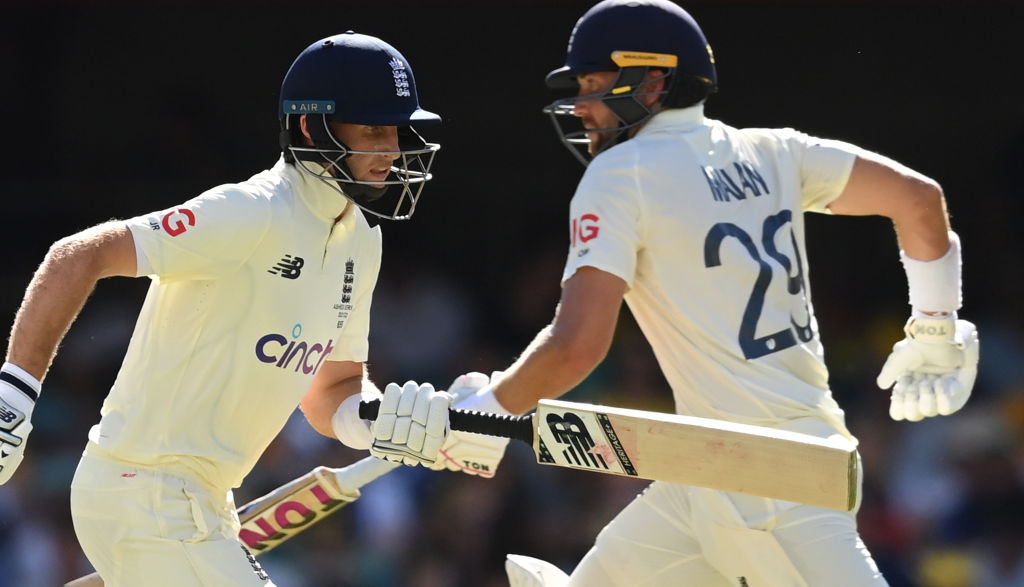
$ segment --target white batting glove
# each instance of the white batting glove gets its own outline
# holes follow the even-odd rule
[[[952,414],[964,406],[970,395],[976,378],[979,355],[979,342],[975,324],[950,317],[912,317],[905,326],[906,338],[896,344],[877,377],[877,383],[882,390],[893,386],[889,416],[894,420],[919,421],[926,417]]]
[[[435,391],[430,383],[420,384],[410,381],[402,387],[390,382],[384,390],[377,418],[371,427],[372,440],[370,451],[373,456],[411,466],[432,464],[438,459],[438,453],[448,434],[448,411],[451,404],[451,395],[443,391]]]
[[[0,485],[6,483],[12,476],[22,460],[28,436],[33,428],[30,419],[35,403],[40,391],[40,382],[23,370],[9,363],[5,363],[0,370]]]
[[[510,439],[452,430],[440,452],[438,461],[429,467],[435,470],[449,470],[487,478],[493,478]],[[499,376],[501,372],[495,372],[491,378],[481,372],[470,372],[456,378],[448,389],[455,399],[453,407],[464,410],[488,412],[506,415],[510,414],[494,397],[491,381]]]

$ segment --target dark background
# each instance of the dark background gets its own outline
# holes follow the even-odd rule
[[[375,380],[430,380],[442,387],[462,371],[504,369],[552,316],[567,243],[567,203],[583,169],[561,145],[541,108],[552,100],[542,76],[563,62],[569,30],[591,2],[563,1],[189,2],[9,1],[0,4],[0,104],[7,143],[0,164],[0,191],[5,213],[0,314],[12,320],[32,272],[54,240],[97,223],[166,208],[220,183],[240,181],[276,162],[278,84],[297,53],[319,38],[349,29],[387,39],[411,61],[423,106],[443,116],[443,125],[422,131],[443,146],[414,220],[384,224],[384,262],[374,308],[370,364]],[[887,394],[873,385],[875,375],[907,315],[906,287],[890,223],[881,219],[810,216],[808,231],[811,282],[834,389],[861,444],[867,476],[861,533],[893,585],[1024,585],[1024,499],[1020,490],[1024,329],[1020,264],[1024,122],[1020,88],[1024,10],[1014,2],[729,2],[684,3],[701,24],[715,52],[721,90],[708,102],[706,114],[736,126],[790,127],[876,149],[940,181],[964,249],[964,317],[978,323],[984,352],[974,399],[959,415],[915,424],[890,422]],[[511,551],[546,558],[570,571],[602,525],[643,486],[632,481],[540,468],[528,451],[513,446],[494,481],[403,468],[367,487],[360,502],[262,559],[279,585],[502,585],[502,556]],[[15,585],[53,585],[89,571],[71,531],[66,495],[76,461],[125,347],[148,280],[104,280],[68,336],[47,379],[25,462],[12,483],[0,489],[0,563]],[[626,310],[610,357],[569,399],[670,410],[670,393]],[[363,456],[310,432],[297,415],[235,496],[239,505],[320,464],[342,466]]]

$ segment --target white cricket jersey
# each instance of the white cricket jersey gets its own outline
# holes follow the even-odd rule
[[[845,427],[843,413],[832,397],[811,301],[803,211],[828,213],[826,207],[844,189],[859,149],[846,143],[815,138],[790,129],[737,129],[704,117],[702,106],[664,111],[654,116],[635,137],[600,154],[589,165],[571,202],[571,242],[563,283],[581,266],[590,266],[621,277],[630,286],[625,300],[651,346],[673,392],[678,413],[829,435],[832,429],[854,440]]]
[[[272,168],[241,183],[218,186],[181,205],[126,221],[139,250],[139,274],[153,279],[118,376],[101,409],[102,420],[90,432],[90,439],[114,457],[144,464],[177,463],[187,467],[218,488],[236,488],[292,414],[326,360],[363,362],[367,359],[370,303],[381,259],[380,229],[370,227],[362,213],[335,190],[281,160]]]

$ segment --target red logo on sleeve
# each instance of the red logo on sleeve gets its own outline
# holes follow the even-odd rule
[[[599,217],[594,214],[589,213],[581,216],[579,219],[573,218],[571,227],[572,235],[572,246],[575,247],[578,241],[584,243],[598,236],[599,230],[597,224]]]
[[[194,213],[190,210],[185,208],[181,208],[170,212],[162,218],[162,225],[165,231],[171,236],[177,236],[183,233],[187,230],[186,221],[188,226],[194,226],[196,221]]]

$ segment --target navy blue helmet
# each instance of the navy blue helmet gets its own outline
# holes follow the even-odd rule
[[[304,172],[326,182],[366,212],[382,218],[406,219],[412,216],[425,182],[431,179],[430,169],[439,144],[426,142],[414,128],[414,124],[441,122],[438,115],[421,108],[411,65],[397,49],[379,38],[349,31],[322,39],[308,46],[293,62],[282,83],[279,104],[279,116],[281,124],[281,145],[286,161],[293,163]],[[331,122],[377,126],[397,126],[400,150],[386,181],[362,181],[354,177],[345,159],[354,154],[378,154],[382,152],[354,151],[338,139],[329,126]],[[313,144],[308,144],[301,132],[299,118],[304,115],[307,119],[307,128]],[[388,194],[389,186],[401,185],[401,192]]]
[[[605,148],[628,138],[628,130],[645,122],[654,112],[638,100],[649,71],[659,70],[666,82],[661,93],[660,108],[680,108],[700,103],[717,89],[717,73],[711,48],[701,28],[689,13],[670,0],[603,0],[590,8],[577,22],[569,38],[565,64],[546,75],[546,83],[552,90],[578,89],[577,76],[598,72],[618,72],[618,77],[608,90],[600,96],[574,97],[556,101],[544,109],[551,116],[562,140],[574,155],[586,165],[588,161],[580,152],[579,147],[588,143],[587,133],[616,132],[617,138],[605,144]],[[566,132],[556,116],[573,116],[575,103],[581,99],[591,100],[600,99],[616,114],[622,124],[614,129],[597,129]]]

